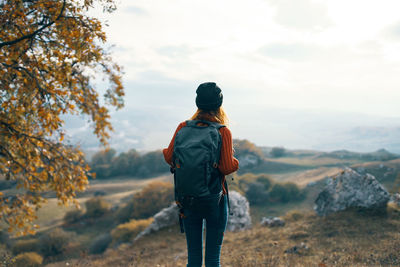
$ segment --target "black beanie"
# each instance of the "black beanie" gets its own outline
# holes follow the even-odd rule
[[[207,82],[205,83],[200,84],[196,91],[197,95],[196,100],[196,104],[199,109],[206,110],[216,110],[222,105],[223,97],[221,90],[214,82]]]

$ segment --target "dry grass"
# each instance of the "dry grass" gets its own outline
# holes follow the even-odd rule
[[[106,180],[91,180],[89,187],[85,192],[79,193],[77,199],[82,207],[85,207],[84,203],[93,196],[93,193],[97,191],[103,191],[107,194],[103,198],[113,205],[121,204],[129,200],[133,194],[139,191],[148,184],[154,181],[172,181],[172,175],[167,175],[149,179],[137,180],[139,179],[118,178]],[[65,214],[69,211],[75,210],[75,206],[73,205],[66,206],[58,205],[58,200],[52,197],[47,199],[47,203],[43,204],[41,208],[37,212],[38,219],[33,222],[40,226],[39,232],[45,231],[58,226],[62,225]],[[15,189],[0,191],[6,195],[12,195],[18,192],[22,193]],[[0,221],[0,229],[8,226],[2,221]]]
[[[301,157],[289,156],[291,157],[269,158],[269,160],[282,163],[292,164],[304,166],[311,166],[315,167],[322,166],[331,166],[345,164],[354,164],[366,161],[355,159],[339,159],[330,157],[310,156],[305,157]]]
[[[400,208],[390,206],[387,213],[383,215],[373,215],[352,211],[342,212],[325,217],[319,217],[311,213],[293,216],[293,213],[288,215],[288,220],[286,226],[278,228],[271,228],[263,227],[257,224],[250,230],[226,233],[222,253],[222,260],[223,266],[297,266],[317,267],[334,266],[400,266]],[[134,245],[124,245],[115,250],[109,249],[104,255],[86,257],[76,260],[69,261],[70,266],[169,266],[185,266],[187,258],[184,235],[179,233],[178,227],[172,227],[138,240]],[[65,261],[48,265],[50,267],[65,266]],[[296,245],[297,249],[293,249]]]

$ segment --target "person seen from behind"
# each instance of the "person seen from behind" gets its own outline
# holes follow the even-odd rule
[[[222,107],[223,97],[221,90],[214,82],[207,82],[199,85],[196,91],[196,105],[198,109],[190,119],[179,124],[168,147],[163,150],[165,161],[171,166],[171,170],[174,174],[175,190],[175,199],[180,211],[181,230],[186,234],[188,258],[188,267],[201,267],[203,258],[203,229],[206,229],[205,262],[206,267],[221,267],[220,256],[224,233],[226,229],[228,219],[229,197],[225,176],[234,172],[239,169],[239,163],[234,154],[231,132],[227,126],[228,118]]]

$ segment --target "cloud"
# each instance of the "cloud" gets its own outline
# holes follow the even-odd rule
[[[272,58],[283,59],[291,61],[303,61],[311,59],[322,52],[319,46],[314,45],[298,43],[285,44],[283,43],[274,43],[272,44],[268,44],[260,48],[259,51],[262,55],[267,56]]]
[[[327,8],[324,4],[315,1],[309,0],[298,0],[294,1],[290,0],[267,0],[271,6],[276,8],[276,12],[275,17],[276,22],[284,26],[289,28],[293,28],[303,30],[320,30],[328,27],[334,24],[328,15]]]
[[[194,48],[188,46],[188,45],[183,44],[181,45],[172,45],[162,46],[159,48],[157,50],[159,54],[179,60],[179,58],[184,58],[188,56],[189,56],[199,50]]]
[[[383,29],[381,33],[383,36],[390,40],[396,40],[396,41],[400,40],[400,21],[397,21],[397,22],[390,25]]]
[[[141,15],[139,16],[148,15],[150,14],[144,9],[140,7],[134,6],[128,6],[123,9],[124,12],[136,15]]]

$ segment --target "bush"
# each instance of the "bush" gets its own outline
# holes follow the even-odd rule
[[[118,225],[115,229],[112,230],[111,234],[113,242],[118,243],[128,242],[132,240],[142,231],[146,228],[153,222],[153,218],[148,218],[150,219],[142,220],[132,220],[127,223],[122,224]]]
[[[284,203],[288,202],[290,197],[286,188],[281,184],[277,183],[272,186],[270,193],[270,200],[274,202],[284,202]]]
[[[161,150],[156,150],[158,151],[153,151],[145,154],[141,157],[139,159],[137,163],[138,168],[136,168],[136,172],[135,175],[141,177],[147,177],[161,173],[165,173],[169,170],[168,166],[165,162],[165,160],[163,154]]]
[[[106,233],[97,237],[92,243],[89,248],[89,252],[92,254],[100,254],[104,252],[112,241],[112,237],[111,237],[110,233]]]
[[[40,237],[40,244],[41,250],[44,256],[53,256],[62,253],[65,249],[70,239],[70,235],[72,234],[65,231],[60,228],[55,228],[52,232],[45,234]]]
[[[77,209],[69,211],[65,214],[63,219],[65,223],[70,224],[78,222],[82,217],[83,215],[83,211],[79,209]]]
[[[269,190],[273,182],[272,182],[271,178],[266,175],[262,175],[264,174],[260,175],[259,175],[256,180],[259,183],[263,185],[264,189],[265,190]]]
[[[281,202],[286,203],[290,201],[299,200],[303,199],[304,197],[304,193],[300,190],[296,184],[292,183],[288,182],[290,183],[279,184],[279,183],[273,185],[270,192],[269,197],[270,195],[270,200],[274,202]]]
[[[136,150],[132,149],[125,153],[122,153],[116,157],[116,152],[114,148],[107,151],[100,151],[93,156],[90,164],[92,171],[96,172],[98,178],[108,178],[114,176],[125,175],[129,175],[141,177],[147,177],[161,173],[164,173],[168,171],[168,166],[165,162],[163,154],[161,150],[154,151],[141,155]]]
[[[11,188],[16,185],[17,182],[13,180],[6,180],[0,179],[0,190],[6,190]]]
[[[110,210],[111,204],[106,201],[101,197],[95,197],[90,199],[85,202],[86,210],[86,211],[85,215],[90,218],[95,218],[100,217]]]
[[[264,157],[262,150],[253,143],[245,139],[243,140],[238,139],[234,139],[233,141],[233,145],[235,150],[235,156],[240,157],[241,155],[250,154],[254,155],[261,159]]]
[[[272,157],[276,157],[275,158],[284,156],[286,152],[286,150],[282,147],[273,147],[270,153]]]
[[[304,193],[295,183],[287,182],[289,183],[284,183],[283,185],[286,189],[287,193],[289,197],[289,201],[293,201],[300,200],[304,199]]]
[[[254,183],[249,183],[247,188],[246,195],[247,198],[250,204],[255,205],[263,204],[267,202],[268,200],[268,194],[264,188],[264,185],[260,183],[256,182],[252,182]]]
[[[8,233],[6,231],[0,230],[0,244],[3,244],[7,246],[8,248],[10,240],[9,237]]]
[[[40,250],[40,243],[38,239],[27,239],[25,240],[17,240],[13,245],[11,250],[14,255],[17,255],[24,252],[39,252]]]
[[[40,255],[34,252],[27,252],[17,255],[13,260],[13,264],[10,266],[21,267],[34,267],[41,266],[43,262],[43,257]]]
[[[252,173],[246,173],[239,176],[236,175],[235,180],[233,181],[236,186],[237,184],[238,190],[239,188],[238,192],[242,192],[245,196],[247,190],[248,190],[249,185],[256,180],[256,176]],[[229,180],[229,186],[232,184]],[[231,189],[233,190],[235,190],[236,189]],[[230,189],[232,188],[228,188]]]
[[[120,222],[125,222],[132,218],[137,219],[143,219],[151,217],[162,209],[168,206],[173,202],[174,198],[174,191],[172,183],[162,182],[153,182],[149,184],[139,192],[133,195],[132,199],[123,207],[117,212],[117,217]]]
[[[97,165],[93,167],[92,166],[92,171],[96,173],[96,178],[101,179],[105,179],[110,177],[111,176],[112,176],[111,164],[100,164],[102,165]]]

